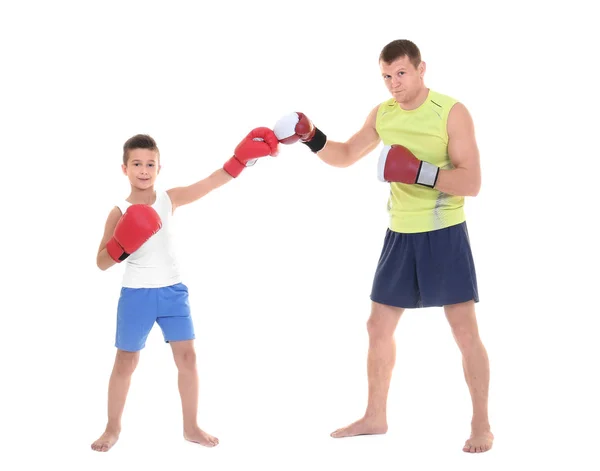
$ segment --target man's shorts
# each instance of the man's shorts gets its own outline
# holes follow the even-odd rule
[[[143,349],[148,336],[155,322],[160,326],[165,342],[169,342],[195,339],[195,334],[190,309],[187,286],[181,283],[170,286],[157,288],[134,288],[122,287],[118,304],[116,338],[115,346],[121,350],[130,351],[137,351]]]
[[[469,240],[466,222],[434,231],[419,233],[399,233],[387,230],[383,247],[374,278],[371,295],[371,300],[378,303],[403,308],[414,308],[442,306],[470,301],[479,302],[475,268]]]

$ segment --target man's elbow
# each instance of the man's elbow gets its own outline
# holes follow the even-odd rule
[[[476,197],[479,193],[481,187],[481,183],[480,179],[475,180],[469,189],[469,194],[466,196]]]

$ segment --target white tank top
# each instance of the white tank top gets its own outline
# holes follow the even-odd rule
[[[173,245],[170,225],[172,214],[172,202],[166,191],[157,191],[155,202],[152,206],[161,218],[162,228],[125,260],[125,269],[122,281],[122,286],[132,288],[156,288],[174,285],[181,281],[180,271]],[[132,203],[121,201],[117,205],[123,214]]]

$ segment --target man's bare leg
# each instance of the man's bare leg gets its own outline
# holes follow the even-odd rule
[[[174,359],[178,369],[178,385],[181,398],[184,430],[184,438],[189,441],[197,443],[209,447],[215,446],[219,443],[218,439],[200,429],[197,423],[197,418],[199,391],[199,381],[196,363],[196,355],[194,347],[193,340],[171,342]]]
[[[132,375],[139,361],[139,352],[130,352],[117,349],[115,361],[109,382],[108,395],[108,422],[104,433],[97,440],[92,443],[91,448],[96,451],[105,452],[109,450],[118,440],[121,429],[121,420],[131,380]]]
[[[463,368],[467,384],[469,388],[473,406],[473,415],[471,425],[471,435],[463,447],[463,451],[473,453],[485,452],[492,448],[494,436],[491,431],[488,415],[488,397],[490,373],[487,353],[479,335],[474,301],[450,305],[444,307],[446,315],[451,327],[453,335],[461,351],[463,359]]]
[[[367,324],[367,328],[369,336],[369,347],[367,363],[368,383],[368,404],[364,417],[345,427],[338,429],[330,435],[335,438],[340,438],[361,435],[386,433],[388,428],[386,410],[388,393],[396,355],[396,347],[394,337],[394,333],[400,317],[404,309],[380,304],[373,302],[371,314]]]

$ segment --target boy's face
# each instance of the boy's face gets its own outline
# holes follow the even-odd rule
[[[122,165],[123,172],[128,178],[132,186],[141,190],[150,188],[153,186],[160,169],[159,157],[156,151],[145,149],[133,149],[128,152],[128,158],[127,165]]]

